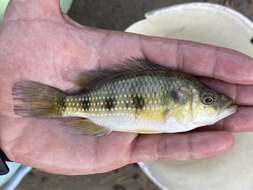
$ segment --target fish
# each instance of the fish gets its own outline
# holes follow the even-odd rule
[[[210,88],[195,77],[189,74],[173,70],[165,66],[150,62],[146,59],[132,58],[124,61],[120,64],[116,64],[108,68],[93,70],[82,72],[74,83],[79,85],[82,89],[77,93],[68,93],[52,86],[29,80],[22,80],[15,83],[12,90],[14,102],[14,113],[22,117],[55,118],[62,119],[64,124],[74,128],[82,134],[100,136],[108,134],[113,131],[143,134],[176,133],[189,131],[201,127],[214,124],[218,121],[236,112],[237,107],[231,98]]]

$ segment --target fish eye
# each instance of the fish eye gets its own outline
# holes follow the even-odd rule
[[[211,92],[205,92],[201,93],[201,97],[200,98],[203,104],[208,105],[210,105],[214,103],[215,101],[215,94],[214,93],[210,91]]]
[[[204,104],[209,105],[213,103],[214,101],[213,97],[209,96],[205,96],[207,97],[204,97],[203,102]]]

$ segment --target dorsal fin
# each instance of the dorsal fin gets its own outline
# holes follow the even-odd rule
[[[74,82],[76,84],[84,88],[88,89],[95,84],[95,85],[99,83],[99,84],[104,83],[113,79],[117,77],[130,75],[147,73],[148,72],[160,71],[161,72],[168,72],[170,71],[167,67],[160,65],[152,63],[149,61],[145,59],[139,58],[131,58],[120,62],[120,63],[112,65],[110,68],[108,68],[97,70],[91,70],[86,72],[82,72],[77,78]]]

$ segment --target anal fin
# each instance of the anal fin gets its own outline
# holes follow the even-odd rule
[[[85,118],[73,118],[75,117],[71,118],[64,119],[64,124],[71,127],[75,128],[79,135],[80,134],[93,135],[98,136],[102,136],[110,133],[111,131],[108,129],[103,127],[96,124],[90,120]]]

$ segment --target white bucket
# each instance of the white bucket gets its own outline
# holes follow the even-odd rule
[[[251,21],[239,13],[228,8],[214,4],[204,3],[189,3],[165,8],[153,11],[146,14],[146,19],[140,21],[130,26],[126,31],[136,33],[155,36],[183,39],[225,47],[237,50],[253,57],[253,45],[251,42],[253,35],[253,25]],[[222,155],[207,159],[195,161],[159,161],[144,163],[139,163],[146,174],[163,190],[253,190],[253,132],[245,133],[236,134],[236,143],[233,148]]]

